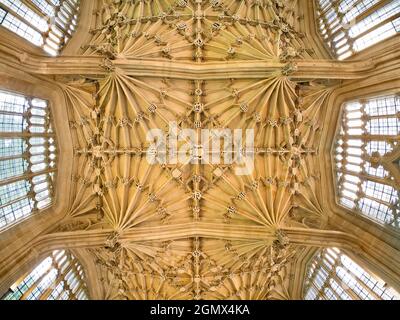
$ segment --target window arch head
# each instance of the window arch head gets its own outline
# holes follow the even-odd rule
[[[20,0],[0,0],[0,25],[20,36],[37,46],[42,48],[51,55],[57,55],[65,45],[71,38],[77,26],[80,0],[30,0],[26,1]]]
[[[350,57],[351,55],[392,36],[396,35],[400,30],[400,0],[385,1],[373,0],[338,0],[334,1],[330,0],[316,0],[317,8],[317,18],[320,34],[331,50],[340,60]]]
[[[383,280],[364,269],[343,252],[337,248],[329,248],[325,249],[321,249],[314,257],[307,268],[304,289],[304,298],[307,300],[396,300],[400,299],[400,294],[392,288],[387,285]]]
[[[88,300],[88,292],[85,280],[85,274],[83,269],[78,260],[70,252],[61,250],[54,251],[30,272],[22,276],[9,290],[2,298],[4,300]]]
[[[57,170],[56,165],[56,147],[55,134],[52,128],[50,110],[47,101],[0,90],[0,230],[30,215],[51,205],[53,199],[55,174]]]
[[[372,219],[378,223],[396,228],[400,228],[400,169],[399,165],[400,151],[399,137],[400,133],[400,95],[393,94],[344,103],[339,131],[334,151],[334,158],[338,199],[339,204],[355,212]]]

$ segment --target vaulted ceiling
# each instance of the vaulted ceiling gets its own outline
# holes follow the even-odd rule
[[[73,171],[67,216],[48,234],[67,241],[90,266],[89,277],[96,284],[98,299],[291,299],[288,289],[294,278],[294,266],[308,246],[329,244],[330,236],[338,234],[328,222],[328,216],[322,205],[323,188],[320,169],[321,153],[320,146],[327,101],[339,82],[325,80],[334,64],[327,64],[308,36],[300,31],[297,1],[282,0],[260,1],[181,0],[143,1],[103,0],[97,11],[87,42],[80,49],[81,67],[78,72],[55,72],[54,80],[64,93],[73,145]],[[255,169],[251,175],[235,175],[236,164],[149,164],[146,158],[148,130],[159,128],[167,132],[170,121],[176,121],[180,128],[203,129],[255,129]],[[293,76],[299,64],[308,76]],[[343,76],[358,70],[342,66]],[[101,66],[86,64],[100,57]],[[318,73],[309,72],[319,63]],[[85,73],[86,66],[97,70]],[[63,137],[58,135],[59,144],[63,144]]]
[[[154,298],[177,299],[263,299],[284,296],[291,260],[302,247],[289,244],[283,227],[324,227],[324,215],[319,203],[317,157],[322,104],[331,90],[322,86],[303,86],[288,79],[291,58],[310,57],[294,25],[297,18],[293,7],[296,2],[265,1],[232,2],[183,0],[156,2],[106,1],[98,16],[91,41],[83,47],[83,55],[104,55],[110,72],[101,79],[85,79],[66,83],[64,90],[68,103],[69,118],[74,142],[74,170],[70,219],[63,224],[63,230],[95,230],[99,228],[114,230],[104,245],[85,250],[96,263],[96,270],[106,298],[150,299]],[[148,130],[159,128],[167,132],[170,121],[176,121],[180,128],[207,129],[255,129],[255,170],[251,175],[237,176],[234,165],[197,164],[151,165],[146,158]],[[168,65],[169,61],[188,62],[185,78],[165,74],[161,76],[133,76],[113,66],[113,59],[148,59]],[[252,67],[239,77],[226,73],[201,79],[190,69],[201,70],[204,63],[216,62],[216,69],[233,60],[232,70],[243,61],[267,60],[281,65],[261,75],[253,75]],[[142,238],[134,234],[147,229],[151,233]]]

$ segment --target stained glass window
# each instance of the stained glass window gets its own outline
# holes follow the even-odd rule
[[[53,190],[56,167],[56,155],[55,134],[52,128],[50,110],[46,101],[0,90],[0,229],[10,225],[27,216],[50,205],[53,197]]]

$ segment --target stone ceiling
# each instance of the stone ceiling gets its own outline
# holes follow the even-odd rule
[[[108,230],[107,241],[78,251],[92,261],[103,299],[275,299],[290,298],[287,288],[294,259],[304,247],[289,241],[285,229],[325,229],[327,219],[322,210],[318,166],[318,145],[322,127],[323,105],[332,90],[320,84],[292,81],[289,74],[296,68],[293,59],[313,59],[312,51],[303,44],[304,36],[297,29],[297,1],[264,0],[232,1],[211,0],[143,1],[103,0],[104,5],[97,15],[90,42],[82,48],[82,56],[102,56],[107,74],[100,77],[78,75],[60,83],[64,90],[74,144],[74,172],[69,213],[56,232],[80,231],[91,235],[97,230]],[[236,164],[149,164],[146,158],[146,135],[149,130],[159,128],[166,132],[170,121],[175,121],[180,128],[205,129],[255,129],[255,169],[252,174],[240,176],[235,174]],[[216,72],[230,61],[232,70],[254,59],[277,65],[261,76],[254,68],[238,77],[229,72],[201,79],[192,70],[201,70],[213,61]],[[154,76],[131,75],[116,65],[118,61],[154,64]],[[173,62],[186,62],[186,76],[182,77],[171,72],[158,76],[158,65],[166,69]]]

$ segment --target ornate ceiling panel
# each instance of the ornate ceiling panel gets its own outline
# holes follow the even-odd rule
[[[288,76],[293,58],[309,57],[302,44],[301,35],[294,29],[296,1],[106,1],[97,15],[97,23],[90,43],[83,48],[83,55],[100,55],[107,59],[107,77],[76,76],[60,83],[65,94],[74,144],[74,174],[72,184],[70,212],[57,231],[109,230],[109,238],[103,245],[81,250],[81,254],[95,262],[97,278],[105,299],[289,299],[287,289],[288,275],[295,255],[303,249],[289,243],[282,229],[288,227],[324,229],[327,221],[320,204],[319,175],[317,161],[323,103],[331,91],[328,85],[292,82]],[[210,161],[202,162],[205,153],[198,153],[198,144],[187,150],[190,161],[176,164],[162,163],[151,164],[147,156],[150,145],[146,134],[155,128],[171,136],[171,121],[180,129],[192,129],[199,136],[202,129],[254,129],[254,170],[246,175],[238,175],[237,170],[242,164],[215,164]],[[228,74],[208,80],[198,80],[195,75],[183,78],[175,75],[146,77],[131,75],[114,66],[114,61],[123,59],[150,60],[182,60],[197,65],[213,62],[256,60],[282,62],[282,66],[273,69],[263,77],[233,77]],[[138,228],[153,227],[160,232],[151,235],[153,240],[131,238]],[[253,233],[251,227],[263,227],[258,240],[246,235]],[[167,226],[177,229],[166,235],[162,230]],[[227,154],[226,146],[221,146],[221,155]]]
[[[239,1],[235,0],[225,1],[218,0],[204,1],[190,1],[186,0],[168,1],[108,1],[104,0],[102,8],[98,13],[97,26],[92,30],[93,36],[91,43],[84,47],[84,54],[89,55],[99,53],[103,54],[112,59],[116,57],[124,57],[152,59],[186,60],[199,62],[206,61],[225,61],[233,59],[248,60],[286,60],[291,57],[302,56],[310,57],[307,51],[303,49],[301,38],[305,37],[293,28],[297,19],[296,12],[297,1],[279,1],[261,0]]]
[[[95,257],[97,272],[101,282],[107,284],[103,289],[105,299],[259,299],[266,299],[288,297],[283,286],[288,273],[288,265],[294,257],[294,250],[287,244],[274,244],[266,240],[254,241],[233,241],[209,238],[205,239],[193,238],[161,242],[124,243],[122,247],[114,237],[113,246],[102,249],[90,249],[87,253]]]

